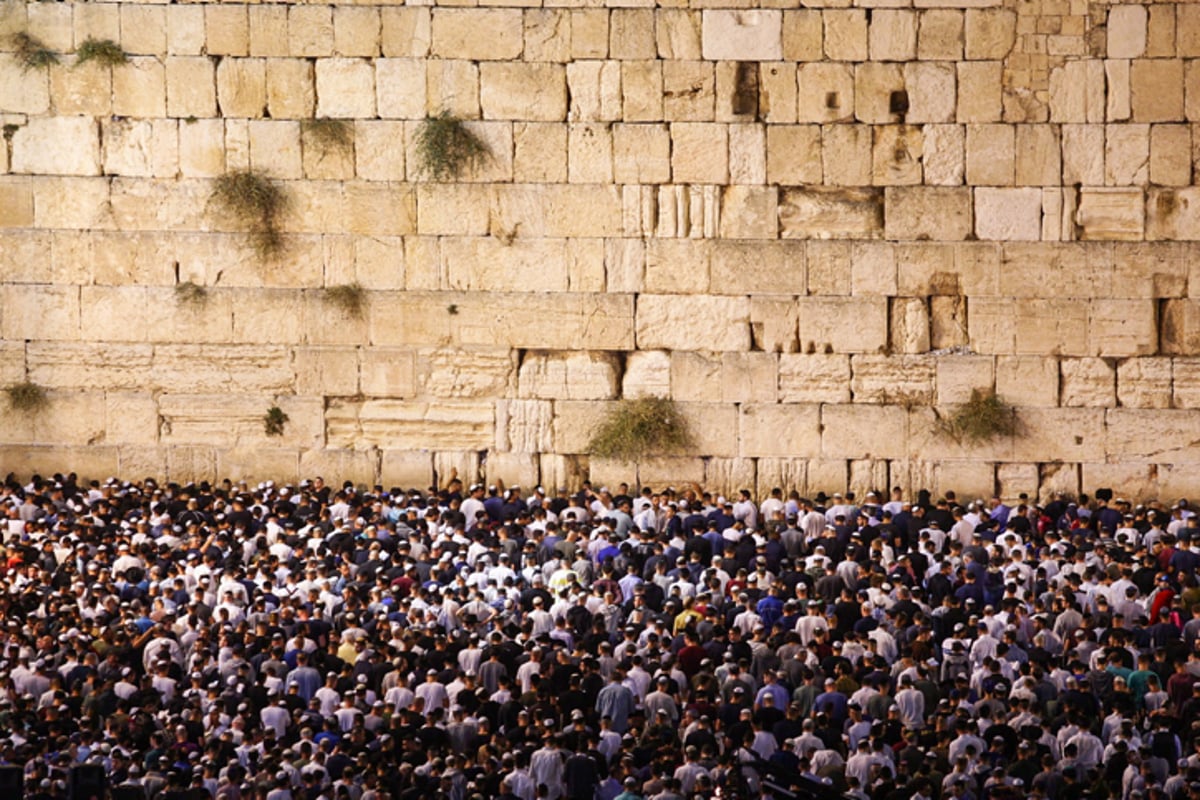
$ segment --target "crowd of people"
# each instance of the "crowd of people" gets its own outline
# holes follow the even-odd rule
[[[1101,800],[1200,800],[1200,530],[1187,502],[1134,504],[1100,489],[1093,496],[1000,499],[892,492],[803,496],[783,489],[725,497],[700,488],[582,487],[576,491],[465,484],[456,477],[424,490],[327,484],[319,477],[295,485],[89,480],[60,474],[5,480],[0,648],[0,771],[19,770],[26,798],[67,798],[78,767],[100,766],[113,797],[128,800],[651,799],[837,797],[859,800]]]

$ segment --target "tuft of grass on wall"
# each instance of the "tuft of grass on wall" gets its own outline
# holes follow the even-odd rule
[[[21,32],[13,35],[11,39],[15,58],[25,71],[47,67],[59,63],[59,56],[38,39],[27,32]]]
[[[116,42],[106,39],[96,39],[89,36],[76,50],[76,68],[90,61],[94,61],[102,65],[112,67],[120,66],[129,63],[129,58]]]
[[[217,178],[214,184],[212,198],[232,217],[238,220],[248,230],[260,255],[264,257],[270,257],[282,251],[284,243],[280,222],[289,204],[288,196],[281,186],[264,175],[252,170],[239,170],[227,173]]]
[[[1018,427],[1015,409],[1001,400],[993,390],[974,389],[969,401],[956,407],[951,413],[939,420],[939,429],[945,434],[961,444],[980,444],[1001,437],[1017,435]]]
[[[416,151],[420,173],[436,181],[455,180],[468,170],[482,165],[490,156],[490,152],[484,142],[466,126],[464,122],[444,111],[436,117],[428,117],[420,124],[416,139]]]
[[[32,413],[44,409],[49,403],[48,395],[42,387],[27,380],[19,383],[10,384],[5,390],[10,409],[19,412]]]
[[[319,147],[326,151],[349,149],[353,143],[353,127],[347,120],[328,118],[305,119],[301,124],[302,132]]]
[[[347,284],[331,286],[324,290],[324,297],[326,301],[338,308],[349,316],[357,319],[362,318],[366,307],[367,299],[365,289],[356,282]]]
[[[275,437],[282,436],[284,432],[286,423],[290,420],[289,416],[277,406],[272,406],[267,411],[263,418],[265,435]]]
[[[620,401],[599,423],[592,433],[588,448],[592,455],[626,461],[635,461],[651,456],[683,453],[695,445],[689,425],[673,401],[665,398],[647,397],[638,399]]]

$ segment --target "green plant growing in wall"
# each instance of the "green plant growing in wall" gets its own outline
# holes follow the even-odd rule
[[[588,447],[590,453],[597,456],[628,461],[636,461],[649,456],[666,455],[683,452],[693,447],[694,441],[690,426],[671,399],[647,397],[621,401],[608,412],[593,431]]]
[[[5,389],[10,410],[26,413],[32,413],[43,410],[49,403],[49,399],[45,390],[39,385],[28,380],[11,384]]]
[[[435,181],[455,180],[466,171],[481,165],[491,156],[487,145],[460,120],[444,111],[436,117],[428,117],[421,123],[416,136],[416,153],[419,164],[419,172]]]
[[[179,284],[175,288],[175,296],[177,301],[182,304],[196,306],[202,305],[207,301],[208,295],[207,288],[189,280]]]
[[[349,150],[353,144],[353,127],[347,120],[328,118],[324,117],[302,121],[301,128],[307,139],[311,141],[324,152],[339,150],[344,151]]]
[[[288,197],[282,187],[261,173],[250,170],[237,170],[216,178],[211,198],[231,216],[243,224],[251,235],[256,248],[262,257],[270,257],[282,251],[284,242],[280,224],[289,204]]]
[[[265,435],[275,437],[282,436],[284,432],[286,423],[290,420],[289,416],[277,406],[272,406],[267,411],[263,418]]]
[[[76,68],[90,61],[94,61],[104,66],[115,67],[129,63],[129,58],[116,42],[106,39],[97,39],[89,37],[76,48]]]
[[[20,32],[12,36],[12,43],[15,57],[25,71],[47,67],[59,63],[59,56],[38,39],[27,32]]]
[[[363,316],[367,301],[366,292],[362,286],[356,282],[332,286],[325,289],[324,294],[325,300],[339,309],[352,318],[359,319]]]
[[[1001,400],[993,390],[974,389],[968,401],[956,407],[946,416],[939,419],[938,427],[941,432],[960,444],[981,444],[1000,437],[1013,436],[1019,432],[1015,409]]]

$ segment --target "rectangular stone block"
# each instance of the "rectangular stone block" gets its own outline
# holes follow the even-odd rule
[[[1107,433],[1105,444],[1107,453],[1120,453],[1123,460],[1129,463],[1186,464],[1193,465],[1200,462],[1200,446],[1188,437],[1178,437],[1178,431],[1184,430],[1192,413],[1192,409],[1137,409],[1115,408],[1100,413],[1106,413]]]
[[[888,187],[885,191],[885,236],[889,239],[948,241],[965,240],[973,229],[972,222],[971,193],[969,189],[944,187]]]
[[[605,353],[581,353],[536,351],[527,354],[521,363],[518,375],[518,395],[523,398],[582,400],[604,400],[616,398],[620,393],[620,376],[617,362],[612,355]]]
[[[797,299],[800,308],[799,329],[800,351],[807,353],[879,353],[888,343],[887,299],[880,297],[808,297]]]
[[[963,356],[953,355],[938,358],[936,364],[936,404],[940,406],[960,404],[970,401],[973,391],[994,391],[995,381],[995,359],[985,356]]]
[[[565,119],[567,107],[566,74],[563,66],[554,64],[530,64],[510,62],[506,63],[485,63],[480,66],[480,99],[485,119],[533,121],[560,121]]]
[[[939,9],[920,12],[917,57],[923,61],[935,60],[956,61],[962,60],[964,44],[964,12],[956,9]]]
[[[897,64],[868,62],[857,65],[855,69],[855,119],[860,122],[875,124],[886,124],[900,121],[899,112],[895,110],[899,102],[898,93],[905,91],[904,75],[901,67]]]
[[[100,150],[97,124],[94,120],[84,117],[40,117],[30,119],[13,133],[11,167],[13,172],[49,175],[100,175]]]
[[[1117,189],[1096,188],[1082,190],[1079,194],[1079,202],[1074,221],[1079,229],[1079,238],[1083,240],[1103,240],[1138,241],[1143,238],[1146,206],[1142,191],[1138,189]]]
[[[871,129],[867,126],[833,124],[822,126],[821,154],[824,185],[831,187],[871,186],[873,180],[873,146]]]
[[[802,64],[798,70],[798,121],[828,123],[853,120],[855,112],[855,79],[852,65],[843,63],[815,62]]]
[[[781,189],[779,199],[780,237],[808,239],[880,238],[884,228],[884,197],[878,189],[835,189],[816,187],[795,188],[790,187]]]
[[[974,210],[976,235],[980,240],[1023,241],[1038,241],[1042,236],[1042,191],[1036,188],[1002,188],[980,187],[974,190],[975,206]]]
[[[1172,362],[1172,391],[1171,396],[1173,407],[1178,408],[1193,409],[1200,408],[1200,360],[1193,358],[1174,358]]]
[[[845,355],[801,354],[782,354],[779,361],[779,399],[781,403],[850,403],[850,357]]]
[[[1123,300],[1093,299],[1089,306],[1088,330],[1091,354],[1104,357],[1139,356],[1156,354],[1158,347],[1158,331],[1156,305],[1153,300]]]
[[[1110,186],[1139,186],[1146,183],[1148,176],[1149,152],[1149,125],[1122,124],[1124,125],[1106,125],[1105,161],[1105,183]]]
[[[739,11],[705,10],[702,19],[702,50],[704,59],[715,61],[778,61],[783,57],[782,44],[782,12],[777,10],[745,10]]]
[[[814,404],[748,404],[740,406],[738,417],[739,454],[744,457],[819,457],[821,453],[821,407]]]
[[[873,458],[899,458],[906,454],[905,441],[907,437],[908,415],[903,407],[888,405],[854,404],[850,405],[826,405],[821,407],[822,453],[827,457],[835,456],[858,459]]]
[[[1117,398],[1121,406],[1139,408],[1170,408],[1172,404],[1172,360],[1168,358],[1132,358],[1119,363],[1117,367]]]
[[[822,15],[824,23],[824,50],[826,58],[832,61],[848,61],[852,62],[865,61],[868,57],[868,24],[865,10],[860,9],[825,10]]]
[[[979,61],[977,62],[960,62],[957,66],[957,121],[961,123],[985,123],[998,122],[1001,117],[1002,106],[1001,101],[1003,61]]]
[[[382,400],[334,400],[329,403],[325,415],[326,437],[330,447],[359,449],[386,446],[414,449],[477,450],[490,448],[494,438],[495,414],[492,401],[443,401],[434,402]]]
[[[428,54],[432,38],[431,9],[427,7],[413,6],[385,6],[380,9],[381,25],[381,46],[383,54],[388,57],[423,58]]]
[[[431,53],[436,57],[477,61],[505,61],[519,58],[523,47],[523,23],[521,10],[516,8],[499,9],[449,8],[433,9],[431,33],[432,40]],[[477,34],[482,30],[488,31],[488,36],[482,37]]]
[[[1135,122],[1181,122],[1184,117],[1184,61],[1176,59],[1138,59],[1131,62],[1130,75],[1132,117]]]
[[[1103,359],[1095,358],[1070,358],[1060,360],[1061,379],[1060,386],[1060,401],[1063,406],[1072,407],[1109,407],[1114,405],[1116,397],[1116,369]]]
[[[854,402],[904,406],[931,404],[935,396],[936,374],[936,361],[926,356],[866,355],[857,355],[850,360],[853,374],[851,385]]]
[[[968,320],[971,346],[976,352],[1003,355],[1089,355],[1091,350],[1088,338],[1089,304],[1080,302],[1068,303],[1057,300],[1033,299],[1014,309],[1010,301],[981,298],[970,298]]]
[[[749,349],[749,298],[688,296],[644,295],[638,297],[636,319],[638,349],[663,348],[685,350],[693,348],[702,341],[706,349],[744,351]]]
[[[918,23],[918,15],[915,11],[896,9],[876,9],[872,14],[869,25],[869,56],[872,61],[910,61],[916,58]]]

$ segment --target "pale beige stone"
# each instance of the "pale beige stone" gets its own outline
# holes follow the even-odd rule
[[[418,449],[477,450],[489,448],[494,438],[495,414],[492,402],[443,400],[433,403],[381,399],[377,400],[332,400],[326,411],[326,434],[328,446],[339,448],[354,448],[391,446]]]
[[[1192,183],[1192,165],[1190,156],[1192,139],[1190,127],[1182,125],[1156,125],[1151,128],[1149,177],[1151,183],[1164,186],[1186,186]]]
[[[1184,120],[1184,64],[1183,60],[1159,59],[1138,59],[1131,63],[1130,76],[1132,119],[1136,122],[1178,122]]]
[[[651,295],[643,295],[638,298],[636,320],[638,348],[690,349],[697,342],[703,341],[707,347],[716,350],[748,350],[750,342],[749,329],[749,307],[748,298]]]
[[[248,9],[249,19],[249,54],[253,56],[275,57],[277,58],[288,57],[291,53],[288,37],[288,7],[282,6],[253,6]]]
[[[738,239],[771,239],[776,238],[779,220],[778,207],[778,192],[775,186],[756,186],[734,185],[726,187],[722,193],[720,216],[720,234],[723,238]]]
[[[212,60],[202,57],[171,57],[166,60],[165,68],[166,86],[166,113],[171,116],[180,117],[211,117],[216,115],[216,94],[215,73]]]
[[[75,77],[68,70],[54,69],[50,70],[24,71],[16,61],[6,55],[0,62],[0,106],[10,113],[35,114],[44,114],[50,107],[50,79],[48,75],[53,73],[57,79],[55,83],[60,84]],[[56,86],[56,101],[61,107],[63,89]]]
[[[427,7],[413,6],[385,6],[380,9],[381,25],[381,47],[383,55],[390,57],[422,58],[428,54],[432,38],[431,9]]]
[[[437,57],[478,61],[498,60],[503,61],[518,58],[523,50],[523,28],[522,13],[520,9],[469,9],[437,8],[432,11],[431,42],[431,53]],[[488,31],[488,36],[480,36],[479,31]]]
[[[1165,188],[1154,188],[1149,191],[1146,205],[1147,239],[1186,240],[1200,240],[1200,194],[1193,186],[1181,189]]]
[[[505,347],[438,348],[422,348],[415,355],[415,382],[417,393],[422,396],[467,399],[486,399],[509,395],[516,382],[516,358],[512,351]],[[366,354],[364,350],[364,359],[360,368],[360,377],[364,392],[370,396],[375,394],[369,390]],[[403,354],[391,365],[385,355],[380,364],[387,365],[384,369],[402,369],[404,362]]]
[[[257,118],[263,116],[263,110],[266,105],[266,76],[265,59],[233,59],[227,58],[221,60],[217,68],[217,95],[220,112],[223,117],[242,117]]]
[[[845,9],[823,11],[824,33],[824,56],[831,61],[865,61],[868,57],[868,25],[865,11],[861,9]]]
[[[821,158],[824,184],[829,187],[871,186],[873,173],[872,131],[870,126],[832,124],[821,127]],[[774,157],[774,153],[768,152],[768,158]]]
[[[86,117],[42,117],[30,119],[12,134],[12,172],[53,175],[100,175],[100,153],[99,130],[95,121]]]
[[[1097,188],[1080,191],[1078,209],[1075,215],[1075,224],[1080,228],[1080,238],[1084,240],[1114,240],[1137,241],[1143,238],[1145,217],[1145,202],[1141,189],[1109,189]]]
[[[165,71],[162,64],[156,57],[133,57],[119,69],[114,70],[112,75],[113,91],[113,113],[122,116],[145,117],[160,117],[165,115],[166,101]]]
[[[287,32],[289,53],[294,56],[307,57],[328,56],[333,52],[335,44],[335,29],[332,8],[319,6],[300,6],[289,8]]]
[[[940,406],[954,405],[968,402],[975,391],[989,392],[994,390],[995,378],[995,359],[985,356],[956,356],[940,357],[936,363],[936,404]]]
[[[1192,409],[1135,409],[1113,408],[1106,411],[1107,437],[1106,443],[1109,452],[1120,452],[1125,460],[1132,463],[1142,462],[1178,465],[1193,465],[1200,461],[1200,448],[1188,437],[1178,437],[1178,431],[1188,424],[1187,419],[1192,414]]]
[[[1105,73],[1107,88],[1106,115],[1105,119],[1109,122],[1125,121],[1129,119],[1132,113],[1131,106],[1130,61],[1126,60],[1107,60],[1105,64]]]
[[[729,126],[729,144],[730,182],[736,184],[761,184],[767,182],[766,172],[767,146],[765,126],[758,124],[735,124]]]
[[[661,61],[623,61],[621,65],[621,80],[623,96],[622,119],[631,122],[642,122],[661,121],[663,117],[663,86]]]
[[[1157,351],[1158,331],[1155,302],[1148,299],[1093,299],[1089,305],[1088,330],[1090,341],[1090,354],[1105,357],[1115,357],[1152,355]]]
[[[797,119],[798,95],[797,70],[794,64],[786,62],[764,64],[760,65],[759,111],[762,119],[770,123],[795,123]]]
[[[979,62],[960,62],[957,66],[957,121],[961,123],[979,123],[998,122],[1001,117],[1001,97],[1002,61],[981,61]]]
[[[1148,15],[1145,7],[1137,5],[1118,5],[1109,10],[1107,26],[1107,54],[1109,58],[1140,58],[1145,52],[1147,40],[1147,29]]]
[[[1062,182],[1062,169],[1061,148],[1057,126],[1045,125],[1017,125],[1016,130],[1015,163],[1015,183],[1019,186],[1059,186]]]
[[[568,180],[573,183],[611,183],[613,175],[612,139],[608,126],[600,123],[572,123],[568,129]]]
[[[124,51],[129,54],[146,55],[164,55],[167,50],[167,16],[165,7],[148,5],[119,6],[120,20],[119,43]]]
[[[955,121],[956,71],[953,64],[916,62],[904,65],[904,82],[907,88],[909,103],[909,109],[904,118],[908,124],[943,123]]]
[[[426,86],[426,71],[424,63],[417,59],[381,58],[375,60],[376,108],[380,118],[418,119],[424,116],[427,107]]]
[[[324,58],[317,61],[315,70],[316,92],[318,104],[317,113],[318,117],[341,118],[370,118],[375,116],[375,71],[370,61],[356,58]]]
[[[802,295],[806,290],[806,276],[804,255],[800,248],[783,243],[771,243],[755,241],[718,241],[714,242],[709,257],[711,281],[710,291],[715,294],[747,295],[772,293]]]
[[[821,407],[814,404],[748,404],[740,407],[737,421],[740,454],[745,457],[812,457],[821,455]]]
[[[294,121],[272,120],[254,120],[249,124],[252,168],[282,179],[299,179],[303,174],[300,141],[300,124]]]
[[[890,298],[891,311],[890,322],[890,344],[894,353],[924,353],[929,351],[931,334],[929,306],[925,298],[896,298]]]
[[[657,54],[657,45],[655,37],[655,12],[651,9],[642,8],[636,9],[619,8],[611,11],[609,22],[609,45],[608,54],[610,58],[620,61],[654,59]]]
[[[1117,398],[1121,406],[1140,408],[1169,408],[1172,404],[1172,360],[1168,358],[1131,358],[1119,363],[1117,367]]]
[[[937,9],[920,12],[920,17],[917,50],[917,57],[922,61],[940,60],[951,61],[962,60],[964,44],[964,12],[956,9]]]
[[[1148,172],[1150,144],[1149,139],[1150,125],[1106,125],[1105,162],[1105,185],[1118,186],[1144,185],[1148,178]]]
[[[821,61],[823,53],[823,28],[822,11],[815,9],[802,9],[783,11],[782,35],[783,58],[787,61]]]
[[[181,174],[186,177],[214,177],[225,172],[224,143],[224,127],[220,119],[209,119],[193,122],[184,122],[179,129],[179,161]]]
[[[270,116],[277,119],[304,119],[314,116],[316,103],[314,77],[314,68],[308,60],[271,58],[267,60],[266,80],[267,84],[267,103]]]
[[[850,403],[850,380],[851,374],[850,357],[846,355],[800,354],[782,354],[779,360],[779,399],[781,403]]]
[[[821,131],[819,127],[810,125],[772,125],[767,127],[766,158],[766,178],[769,183],[787,185],[820,183],[822,174],[821,153]]]
[[[802,64],[798,71],[798,122],[835,122],[853,119],[855,111],[855,85],[853,67],[848,64],[822,62]]]
[[[707,60],[756,61],[776,61],[782,59],[782,12],[777,10],[743,10],[737,11],[707,10],[703,12],[702,29],[702,56]]]
[[[612,167],[614,180],[619,183],[638,183],[657,184],[668,183],[670,176],[670,135],[666,126],[654,124],[617,124],[612,128]]]
[[[857,65],[855,69],[855,117],[859,122],[880,124],[898,121],[899,113],[894,110],[898,96],[902,93],[907,100],[902,67],[896,64],[871,62]]]
[[[922,182],[922,162],[924,142],[921,127],[912,125],[889,125],[874,127],[875,139],[873,149],[872,183],[878,186],[899,185],[916,185]]]
[[[917,44],[918,17],[916,12],[909,10],[875,9],[872,14],[869,25],[869,58],[875,61],[912,61],[916,56]]]
[[[1042,191],[1035,188],[1021,188],[1009,189],[980,187],[974,190],[975,206],[974,212],[976,237],[983,240],[1020,241],[1036,241],[1041,238],[1042,226]]]
[[[808,293],[815,296],[830,295],[851,295],[853,288],[852,278],[853,274],[852,260],[855,254],[855,243],[840,241],[820,241],[814,240],[805,243],[805,256],[808,275]]]
[[[906,454],[908,416],[904,408],[891,405],[855,404],[851,405],[826,405],[821,408],[822,452],[826,457],[871,458],[898,458]]]
[[[768,352],[793,353],[798,349],[798,318],[799,310],[795,302],[790,298],[759,297],[751,297],[751,308],[750,313],[752,337],[755,348]]]
[[[561,65],[514,63],[483,63],[480,68],[480,97],[484,118],[526,121],[560,121],[565,119],[567,107],[565,70]]]
[[[1060,388],[1060,404],[1069,407],[1109,407],[1114,404],[1116,397],[1116,370],[1102,358],[1069,358],[1060,360],[1061,379]]]
[[[952,241],[965,239],[973,229],[970,190],[945,187],[888,187],[885,196],[885,236],[890,239],[927,239],[935,241]]]
[[[571,59],[571,14],[565,9],[530,9],[525,11],[523,16],[524,34],[524,56],[527,61],[543,61],[563,63]]]
[[[1064,303],[1049,300],[1031,299],[1014,309],[1009,301],[982,299],[972,300],[969,310],[968,323],[971,345],[975,351],[987,354],[1048,355],[1090,355],[1088,337],[1088,305],[1081,303]]]
[[[663,108],[664,118],[674,121],[711,121],[714,117],[715,85],[714,65],[708,62],[696,61],[667,61],[662,63],[663,77]]]
[[[640,350],[629,354],[626,360],[624,373],[621,377],[620,392],[622,397],[629,399],[644,397],[671,397],[672,354],[664,350]]]
[[[209,54],[224,56],[246,56],[249,50],[249,24],[247,6],[223,5],[205,5],[204,10],[204,46]]]
[[[572,33],[571,50],[572,57],[576,59],[607,58],[609,51],[609,26],[610,16],[607,9],[589,8],[585,9],[575,9],[570,12]]]
[[[883,231],[883,207],[881,194],[875,190],[850,190],[810,188],[806,189],[784,189],[779,199],[780,234],[785,238],[878,238]]]
[[[800,353],[869,353],[882,352],[888,341],[888,303],[885,297],[808,297],[798,299]]]
[[[1009,9],[968,9],[965,13],[965,57],[969,60],[983,60],[1004,59],[1010,54],[1016,41],[1017,15]]]
[[[1179,408],[1193,409],[1200,408],[1200,360],[1193,358],[1176,358],[1172,360],[1171,377],[1172,381],[1171,392],[1171,397],[1174,407]]]
[[[926,125],[924,129],[924,155],[923,162],[925,184],[949,186],[963,184],[965,170],[965,132],[963,126],[953,125]]]
[[[728,140],[727,127],[723,125],[694,123],[674,123],[670,125],[672,144],[672,162],[673,180],[677,183],[700,183],[723,184],[728,181]]]
[[[977,186],[1011,186],[1014,180],[1016,155],[1015,138],[1015,125],[967,125],[966,130],[966,183]]]
[[[381,23],[378,9],[369,7],[335,6],[333,10],[333,50],[339,55],[347,57],[374,57],[379,55],[381,44]]]
[[[1104,184],[1104,125],[1062,125],[1063,183],[1068,185],[1099,186]]]

